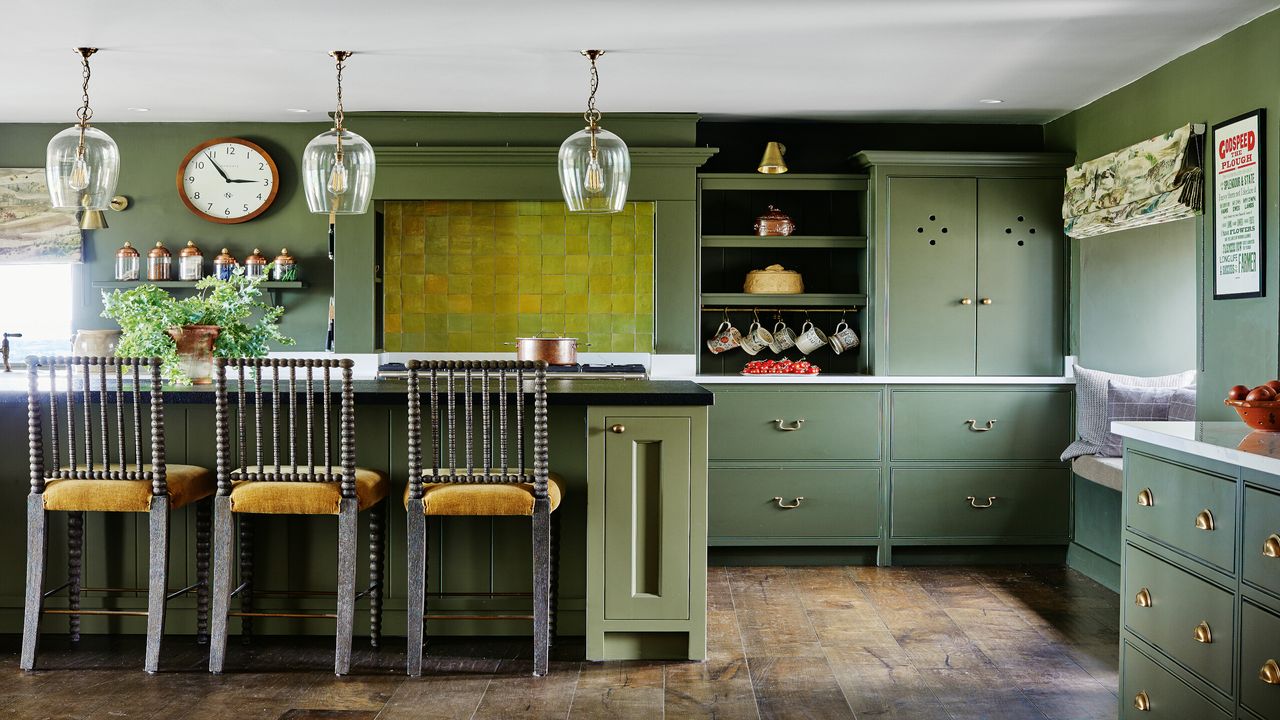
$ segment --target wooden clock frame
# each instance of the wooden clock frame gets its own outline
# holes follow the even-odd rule
[[[191,149],[185,156],[178,167],[176,175],[176,185],[179,196],[188,210],[201,219],[220,224],[237,224],[246,222],[259,216],[273,205],[279,189],[279,170],[273,158],[259,145],[246,139],[235,137],[219,137],[202,142]],[[263,157],[271,171],[272,185],[266,201],[258,209],[242,217],[230,218],[215,217],[202,212],[192,202],[185,192],[183,181],[186,167],[197,154],[211,146],[232,143],[247,146]]]

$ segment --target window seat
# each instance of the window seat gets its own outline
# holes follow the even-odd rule
[[[1117,491],[1121,491],[1123,486],[1123,458],[1099,457],[1095,455],[1086,455],[1075,458],[1072,462],[1072,469],[1074,473],[1082,478]]]

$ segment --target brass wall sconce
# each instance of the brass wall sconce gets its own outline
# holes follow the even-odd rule
[[[783,158],[786,151],[785,146],[778,142],[770,142],[767,143],[762,159],[758,166],[757,171],[763,174],[780,174],[788,172],[788,168]]]
[[[95,230],[108,229],[109,225],[103,210],[85,209],[82,213],[79,226],[83,230]],[[129,205],[129,199],[122,195],[116,195],[111,198],[109,206],[111,210],[119,212],[125,210]]]

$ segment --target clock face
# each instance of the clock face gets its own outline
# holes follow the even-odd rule
[[[177,187],[185,205],[195,214],[209,221],[228,224],[248,221],[265,211],[275,199],[278,187],[278,172],[274,161],[257,144],[238,138],[217,138],[200,144],[191,150],[178,168]]]

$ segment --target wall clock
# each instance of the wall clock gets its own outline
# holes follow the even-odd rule
[[[271,157],[257,144],[240,138],[223,137],[204,141],[189,151],[178,168],[177,187],[180,197],[191,212],[208,221],[226,224],[242,223],[255,218],[269,208],[276,198],[279,178],[277,167]]]

